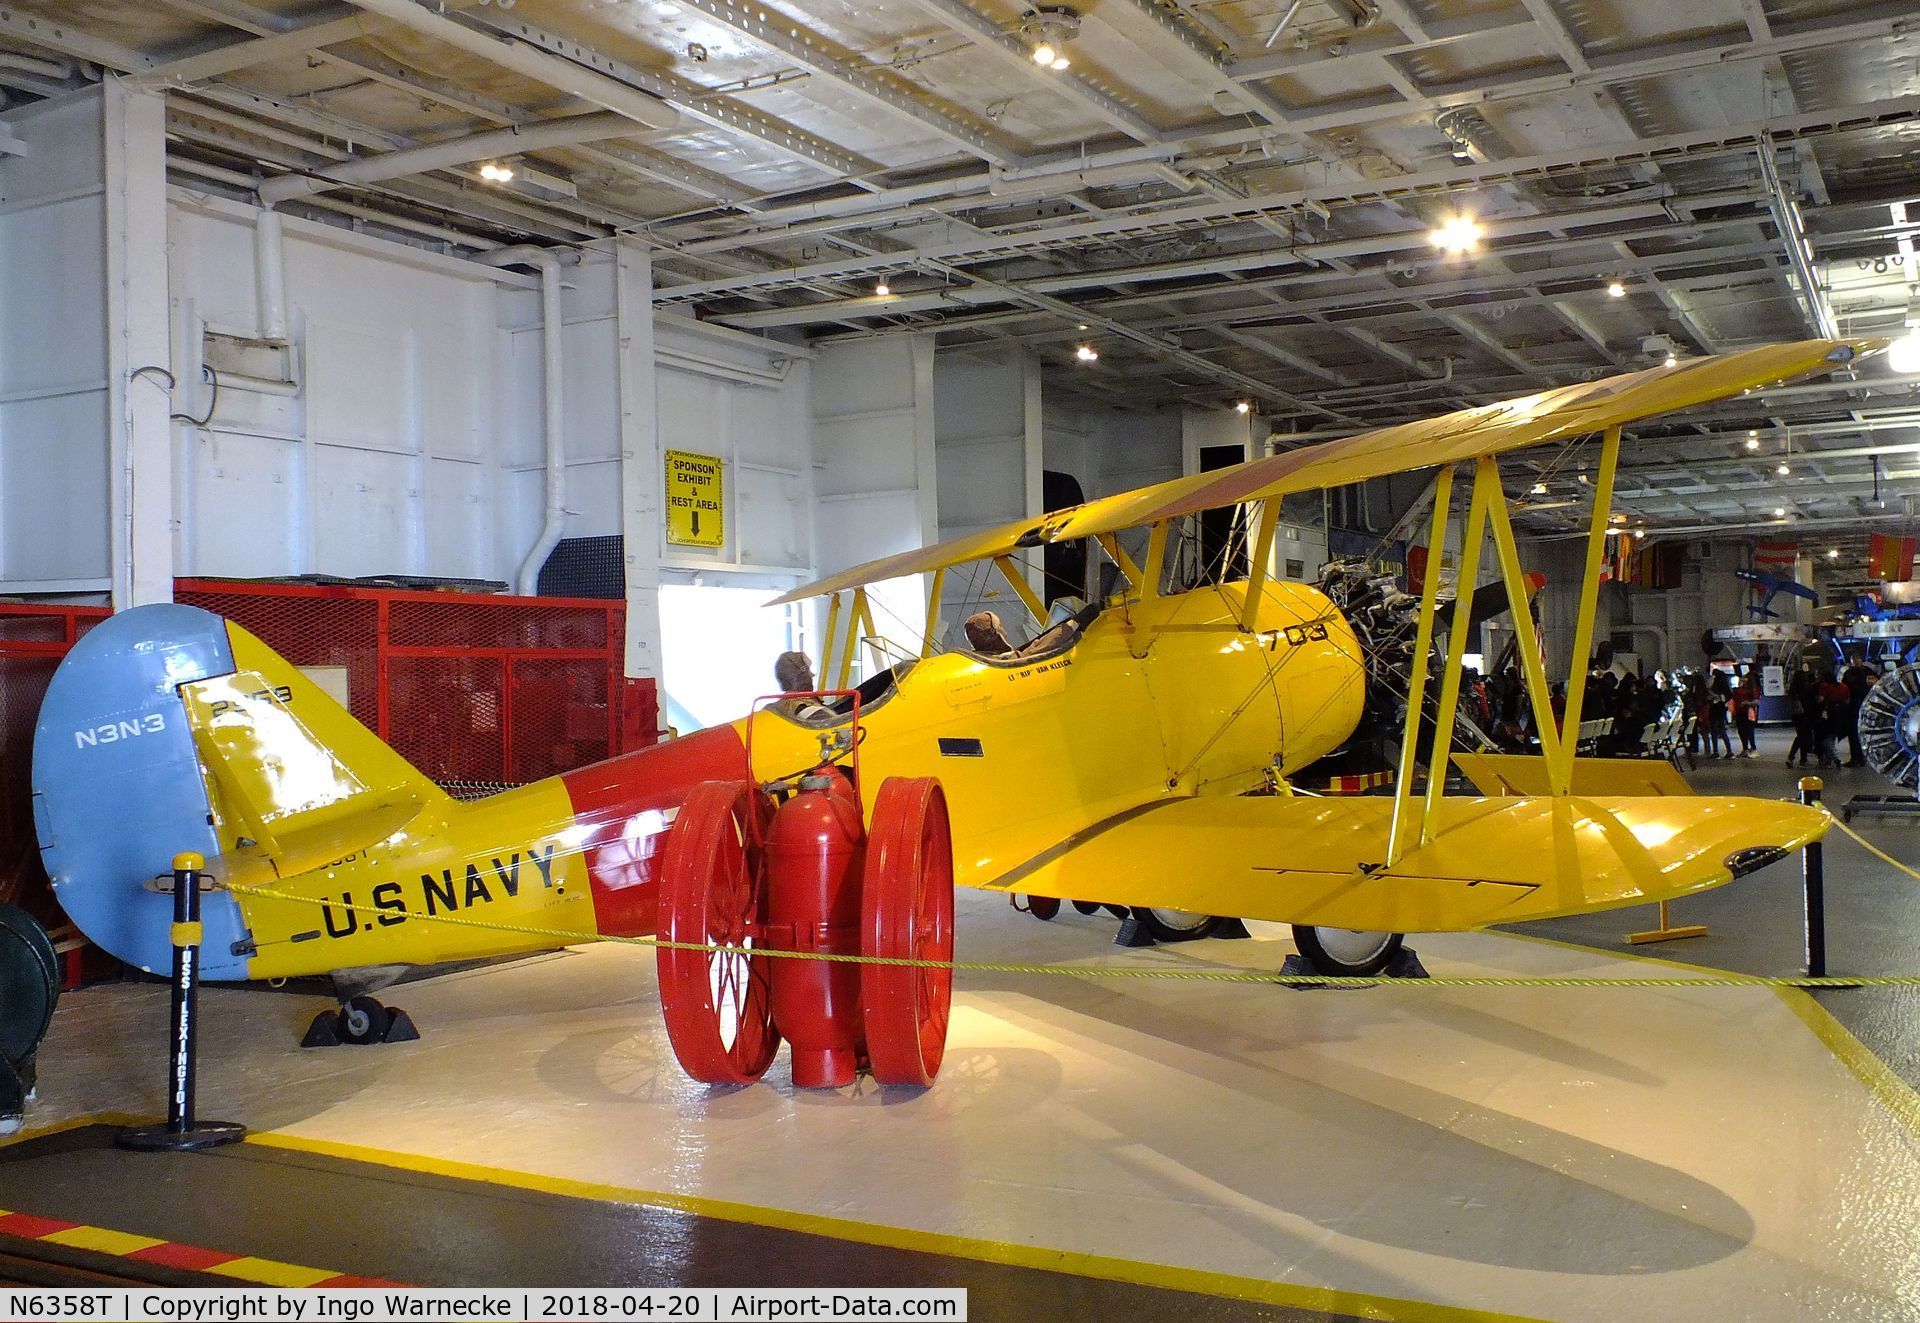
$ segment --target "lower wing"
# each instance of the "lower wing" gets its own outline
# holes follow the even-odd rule
[[[1443,799],[1432,836],[1389,868],[1383,866],[1395,801],[1386,798],[1214,797],[1162,801],[1089,828],[1023,866],[984,884],[986,889],[1348,929],[1410,932],[1455,931],[1664,900],[1719,886],[1820,838],[1831,819],[1820,809],[1756,798],[1659,796],[1572,796],[1560,798]]]

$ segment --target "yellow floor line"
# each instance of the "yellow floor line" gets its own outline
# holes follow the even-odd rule
[[[1880,1057],[1819,1003],[1806,989],[1788,987],[1770,989],[1814,1034],[1825,1047],[1909,1130],[1920,1138],[1920,1093],[1887,1065]],[[1503,931],[1493,934],[1623,960],[1665,964],[1690,971],[1727,973],[1709,966],[1693,965],[1657,957],[1641,956],[1538,935]]]
[[[1883,1104],[1915,1137],[1920,1137],[1920,1094],[1807,992],[1793,988],[1774,989],[1785,1004]]]
[[[884,1247],[1377,1320],[1408,1320],[1423,1323],[1541,1323],[1523,1316],[1316,1287],[1044,1247],[974,1238],[685,1195],[582,1181],[271,1132],[248,1135],[247,1143],[420,1173],[586,1200],[667,1208],[709,1218]]]
[[[43,1237],[42,1242],[122,1257],[166,1242],[158,1238],[93,1226],[81,1225]]]

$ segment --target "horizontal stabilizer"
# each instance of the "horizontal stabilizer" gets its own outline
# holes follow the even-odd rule
[[[1388,870],[1383,865],[1395,801],[1386,798],[1214,797],[1171,800],[1085,831],[1027,865],[993,880],[989,889],[1132,906],[1162,907],[1244,918],[1371,931],[1457,931],[1671,899],[1726,883],[1822,836],[1830,820],[1821,810],[1777,801],[1724,796],[1570,796],[1442,799],[1434,835]]]

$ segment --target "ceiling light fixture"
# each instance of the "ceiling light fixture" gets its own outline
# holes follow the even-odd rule
[[[1637,539],[1643,539],[1648,535],[1644,528],[1634,530],[1633,536]]]
[[[1429,234],[1429,239],[1435,246],[1455,255],[1465,255],[1479,249],[1484,230],[1472,217],[1462,213],[1448,217]]]
[[[481,178],[489,182],[498,183],[504,183],[513,179],[514,171],[509,167],[496,162],[487,162],[480,167],[479,172]]]
[[[1531,494],[1538,496],[1549,494],[1547,486],[1544,482],[1536,482],[1531,489]]]
[[[1626,286],[1620,280],[1611,280],[1606,287],[1606,291],[1609,296],[1616,299],[1624,298],[1627,292]]]
[[[1772,512],[1773,518],[1785,518],[1788,511],[1784,508],[1775,508]]]
[[[1750,430],[1745,443],[1747,451],[1757,451],[1760,447],[1760,442],[1757,430]]]
[[[1080,344],[1075,351],[1075,358],[1082,363],[1091,363],[1099,359],[1099,354],[1090,344]]]
[[[1030,57],[1037,66],[1059,72],[1070,68],[1071,61],[1065,50],[1067,44],[1076,38],[1080,29],[1080,16],[1072,8],[1056,5],[1042,5],[1026,12],[1022,17],[1020,31],[1030,44]]]
[[[1677,365],[1677,354],[1669,352],[1666,356],[1663,362],[1663,367],[1671,368]]]
[[[1789,476],[1791,473],[1791,468],[1789,464],[1783,460],[1776,468],[1776,473],[1780,476]]]
[[[881,297],[888,297],[891,293],[890,286],[886,280],[882,279],[876,283],[874,290],[875,295]]]
[[[1250,413],[1251,409],[1251,403],[1247,400],[1243,399],[1236,402],[1235,408],[1237,412],[1244,415]]]
[[[1829,559],[1837,559],[1840,554],[1839,550],[1836,548],[1829,548],[1826,554]]]

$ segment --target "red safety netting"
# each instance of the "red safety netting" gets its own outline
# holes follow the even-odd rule
[[[180,579],[175,600],[209,609],[243,626],[346,703],[354,715],[429,777],[464,798],[531,782],[655,742],[658,700],[651,680],[628,680],[623,676],[624,603],[610,601]],[[30,767],[33,726],[45,688],[59,659],[91,624],[109,614],[104,608],[0,603],[0,897],[54,917],[38,855],[31,808]]]

